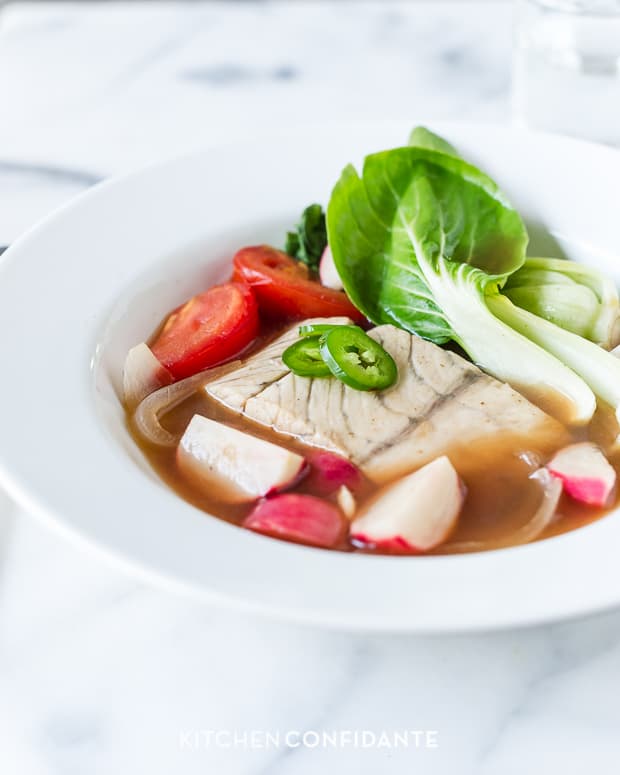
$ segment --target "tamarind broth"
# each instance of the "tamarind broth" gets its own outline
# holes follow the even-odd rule
[[[428,554],[447,554],[452,552],[451,543],[472,542],[485,542],[487,549],[510,545],[510,536],[528,522],[540,504],[542,485],[528,477],[547,461],[554,449],[524,448],[522,441],[502,433],[492,440],[460,447],[457,442],[447,453],[466,486],[467,494],[455,531],[447,542]],[[135,441],[159,477],[181,497],[198,508],[236,525],[240,525],[256,503],[230,504],[220,498],[216,489],[206,492],[181,474],[176,464],[176,447],[163,447],[150,443],[138,434],[127,411],[128,426]],[[298,441],[236,414],[209,398],[205,390],[200,389],[159,419],[163,427],[180,438],[194,414],[198,413],[307,456],[310,447]],[[617,493],[612,504],[604,509],[588,506],[562,495],[555,517],[537,541],[587,525],[610,511],[616,505]],[[620,456],[609,452],[618,430],[615,416],[609,408],[601,406],[589,426],[570,430],[571,441],[592,440],[608,452],[611,463],[618,473]],[[270,326],[243,356],[255,353],[283,332],[288,326]],[[355,495],[358,508],[379,492],[379,486],[364,478]],[[386,554],[385,550],[356,547],[345,537],[336,550]],[[315,495],[303,478],[291,491]],[[335,494],[324,498],[335,503]],[[544,404],[547,411],[550,403],[548,395]]]

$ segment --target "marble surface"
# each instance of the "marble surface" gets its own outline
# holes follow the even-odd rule
[[[459,637],[368,636],[325,632],[210,608],[140,584],[39,526],[4,500],[0,506],[0,772],[16,775],[62,775],[112,773],[253,775],[289,773],[396,773],[510,775],[524,772],[611,773],[620,754],[618,685],[620,665],[620,613],[522,631]],[[0,244],[6,244],[40,217],[100,179],[208,143],[329,117],[457,117],[509,121],[511,10],[508,4],[488,2],[351,2],[175,4],[11,5],[0,19]],[[325,732],[337,732],[339,745],[316,740]]]

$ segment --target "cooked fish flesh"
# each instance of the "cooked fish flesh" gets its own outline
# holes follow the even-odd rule
[[[350,388],[337,379],[313,379],[294,375],[282,362],[281,353],[299,337],[298,324],[262,351],[251,357],[238,369],[208,384],[205,389],[210,396],[230,409],[262,425],[316,447],[321,447],[345,456],[361,468],[368,477],[377,482],[385,482],[412,471],[440,455],[466,450],[474,444],[493,438],[522,439],[526,448],[553,448],[565,440],[566,432],[563,426],[508,386],[489,376],[460,356],[390,325],[379,326],[368,333],[394,357],[399,373],[398,383],[383,391],[365,392]],[[336,324],[348,321],[341,319],[329,319]]]

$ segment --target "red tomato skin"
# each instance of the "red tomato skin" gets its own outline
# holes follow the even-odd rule
[[[156,357],[172,374],[175,380],[186,378],[206,369],[229,360],[244,350],[258,336],[259,326],[258,305],[252,290],[247,284],[233,282],[215,286],[189,300],[170,314],[151,348]]]
[[[346,316],[358,323],[365,323],[366,319],[355,307],[344,292],[327,288],[310,279],[307,267],[281,251],[269,246],[263,245],[243,248],[237,252],[233,259],[235,280],[243,280],[251,286],[255,293],[262,313],[267,316],[279,318],[298,319],[318,317]]]

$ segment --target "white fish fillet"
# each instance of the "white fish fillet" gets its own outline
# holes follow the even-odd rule
[[[280,359],[282,351],[298,338],[298,324],[292,329],[236,370],[208,384],[205,388],[210,396],[234,411],[286,435],[293,436],[310,445],[325,448],[345,456],[361,468],[373,481],[384,482],[414,470],[440,455],[502,434],[519,437],[529,444],[547,447],[562,443],[566,433],[563,426],[508,386],[487,375],[462,357],[390,325],[379,326],[368,333],[393,356],[398,368],[398,383],[385,391],[367,392],[354,390],[334,378],[312,379],[293,375]],[[341,319],[332,319],[334,323],[345,322]]]

